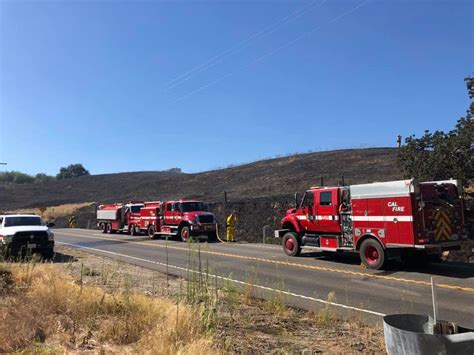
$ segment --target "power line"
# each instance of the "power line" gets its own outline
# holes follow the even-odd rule
[[[295,20],[303,16],[310,11],[323,5],[328,0],[321,0],[318,4],[314,5],[317,0],[312,0],[309,4],[280,19],[271,25],[253,34],[249,37],[226,50],[212,57],[206,61],[194,67],[188,71],[177,76],[166,85],[165,89],[169,90],[181,84],[202,72],[217,65],[224,57],[235,54],[244,49],[256,41],[263,38],[267,37],[277,31],[279,27]]]
[[[236,53],[240,50],[245,48],[261,35],[263,38],[275,32],[279,26],[296,19],[302,16],[311,10],[324,4],[327,0],[323,0],[316,6],[310,6],[318,0],[312,0],[309,5],[307,5],[282,18],[273,24],[260,31],[253,34],[249,37],[226,50],[214,56],[205,62],[200,64],[186,72],[177,76],[176,78],[170,81],[167,85],[167,89],[170,89],[181,84],[183,82],[203,71],[214,66],[219,62],[216,61],[230,54]]]
[[[324,29],[335,22],[352,13],[362,7],[368,4],[371,0],[367,0],[354,7],[333,18],[326,23],[311,30],[306,32],[292,40],[287,42],[273,50],[272,50],[257,58],[251,62],[240,67],[240,69],[250,66],[260,61],[293,44],[309,35],[320,31]],[[177,103],[205,89],[218,83],[235,74],[238,71],[233,71],[215,80],[196,89],[191,91],[177,99],[172,103]]]

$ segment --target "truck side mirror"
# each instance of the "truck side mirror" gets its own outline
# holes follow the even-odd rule
[[[296,210],[298,207],[298,192],[295,192],[294,197],[294,204]]]

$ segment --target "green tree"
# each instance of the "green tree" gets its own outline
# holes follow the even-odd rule
[[[72,178],[88,175],[90,175],[89,171],[85,169],[82,165],[83,164],[72,164],[66,167],[62,167],[56,177],[58,180]]]
[[[3,182],[22,184],[32,183],[36,180],[33,176],[17,171],[8,171],[0,173],[0,181]]]
[[[432,133],[426,130],[423,136],[417,139],[414,135],[405,139],[405,145],[400,148],[398,157],[400,165],[404,173],[407,178],[414,177],[420,180],[434,180],[454,178],[462,180],[465,185],[469,184],[474,178],[474,158],[473,154],[474,146],[474,124],[473,120],[474,110],[474,102],[471,101],[470,105],[465,117],[461,117],[458,121],[454,129],[446,133],[442,131],[436,131]],[[470,77],[465,79],[469,97],[472,101],[474,97],[474,78]]]
[[[48,175],[43,173],[39,173],[35,175],[35,182],[41,183],[42,182],[47,182],[54,181],[56,177]]]

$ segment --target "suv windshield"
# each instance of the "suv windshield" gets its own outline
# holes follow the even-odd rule
[[[207,211],[206,206],[201,202],[183,202],[185,203],[181,203],[181,211],[183,212],[202,211]]]
[[[15,217],[11,216],[13,217],[5,217],[5,221],[4,225],[5,227],[20,226],[41,226],[42,224],[40,217],[32,216],[19,216]]]

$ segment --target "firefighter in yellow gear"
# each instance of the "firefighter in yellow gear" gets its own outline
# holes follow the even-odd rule
[[[226,222],[226,232],[227,242],[235,242],[235,227],[237,223],[237,213],[234,211],[227,217]]]
[[[69,228],[77,228],[77,221],[74,215],[72,215],[69,220]]]

